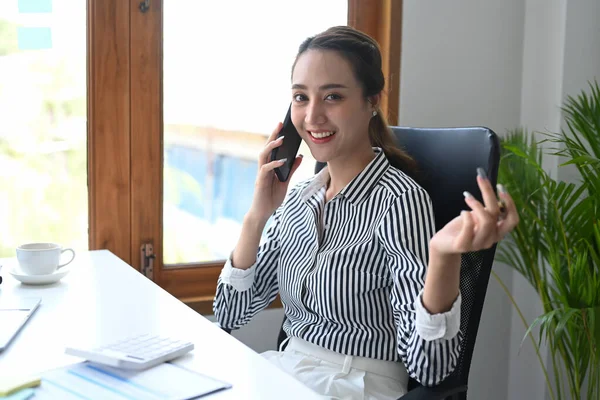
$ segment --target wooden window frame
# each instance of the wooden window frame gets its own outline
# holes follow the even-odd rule
[[[162,267],[163,143],[162,92],[162,1],[152,1],[149,10],[143,13],[138,10],[139,0],[88,0],[88,176],[89,198],[89,249],[107,249],[140,271],[142,243],[152,243],[156,253],[153,280],[167,291],[203,314],[211,314],[217,279],[224,261],[170,266],[167,270]],[[381,107],[391,125],[396,125],[398,120],[402,0],[348,0],[348,24],[373,36],[381,46],[386,87]],[[282,306],[275,302],[274,307]]]
[[[382,68],[385,79],[384,97],[382,95],[381,106],[382,112],[386,115],[389,125],[394,126],[398,124],[399,117],[400,83],[402,20],[403,0],[348,0],[348,24],[359,30],[368,34],[376,40],[380,45],[382,57]]]

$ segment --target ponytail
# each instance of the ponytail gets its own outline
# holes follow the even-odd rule
[[[415,180],[417,178],[418,170],[416,161],[410,155],[400,148],[385,118],[380,111],[375,116],[371,118],[369,125],[369,138],[372,146],[381,148],[392,166],[400,169]]]

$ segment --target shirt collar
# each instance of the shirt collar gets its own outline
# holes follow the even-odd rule
[[[373,149],[376,154],[375,158],[352,180],[339,192],[338,196],[342,196],[353,204],[358,204],[368,196],[372,189],[378,182],[390,165],[382,149],[374,146]],[[318,172],[312,180],[303,190],[301,196],[303,201],[307,201],[328,184],[330,177],[327,165],[322,170]]]

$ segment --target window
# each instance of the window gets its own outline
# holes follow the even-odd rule
[[[333,25],[344,25],[347,21],[347,0],[304,0],[283,2],[278,0],[242,1],[213,1],[182,0],[164,3],[163,30],[163,84],[164,160],[163,262],[165,266],[187,263],[209,262],[226,259],[237,241],[243,218],[251,203],[257,169],[256,159],[277,122],[282,121],[290,102],[290,72],[297,49],[302,40]],[[305,147],[302,152],[306,156],[301,169],[294,177],[296,181],[312,175],[315,161]]]
[[[393,124],[398,101],[398,85],[400,40],[401,1],[385,0],[235,1],[180,0],[176,2],[152,1],[148,12],[141,12],[136,1],[107,0],[100,2],[88,0],[91,25],[89,29],[89,116],[90,248],[110,250],[137,269],[147,272],[152,279],[172,294],[203,312],[209,312],[219,272],[237,237],[242,216],[248,208],[256,170],[256,156],[275,124],[283,118],[289,102],[289,83],[292,61],[298,46],[304,38],[332,25],[348,23],[372,35],[380,42],[384,56],[384,72],[392,78],[388,94],[383,100],[385,111],[388,102]],[[297,172],[296,181],[313,173],[313,163],[305,158],[303,170]],[[156,258],[145,260],[141,252],[143,243],[152,244]],[[152,273],[146,268],[151,260],[153,264]],[[311,154],[304,148],[305,157]]]
[[[0,231],[0,257],[15,257],[15,248],[23,243],[36,241],[53,242],[80,250],[88,250],[88,199],[86,165],[87,161],[86,111],[87,107],[86,70],[86,2],[55,2],[49,9],[40,2],[16,1],[0,1],[0,108],[2,116],[0,120],[0,220],[2,224]]]

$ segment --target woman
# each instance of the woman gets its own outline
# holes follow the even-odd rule
[[[284,329],[290,339],[285,351],[266,352],[264,356],[317,392],[330,398],[373,399],[395,399],[406,392],[408,377],[412,376],[424,385],[436,385],[455,369],[460,349],[460,307],[459,278],[461,253],[489,248],[517,225],[518,215],[510,196],[500,188],[500,197],[506,206],[506,213],[500,214],[497,198],[483,170],[474,171],[485,205],[465,191],[465,201],[472,211],[464,211],[436,234],[431,203],[427,193],[410,177],[412,160],[395,146],[386,122],[378,109],[384,84],[379,48],[372,38],[350,27],[332,27],[301,44],[292,71],[292,121],[316,160],[327,163],[327,167],[313,177],[297,185],[286,195],[288,182],[279,182],[272,171],[284,161],[268,162],[271,151],[282,143],[275,139],[282,125],[274,130],[259,158],[259,168],[252,205],[244,220],[240,238],[219,279],[214,310],[221,327],[235,329],[243,325],[280,295],[286,314]],[[259,243],[267,220],[275,213],[263,243]],[[300,155],[295,161],[292,174],[302,162]]]

